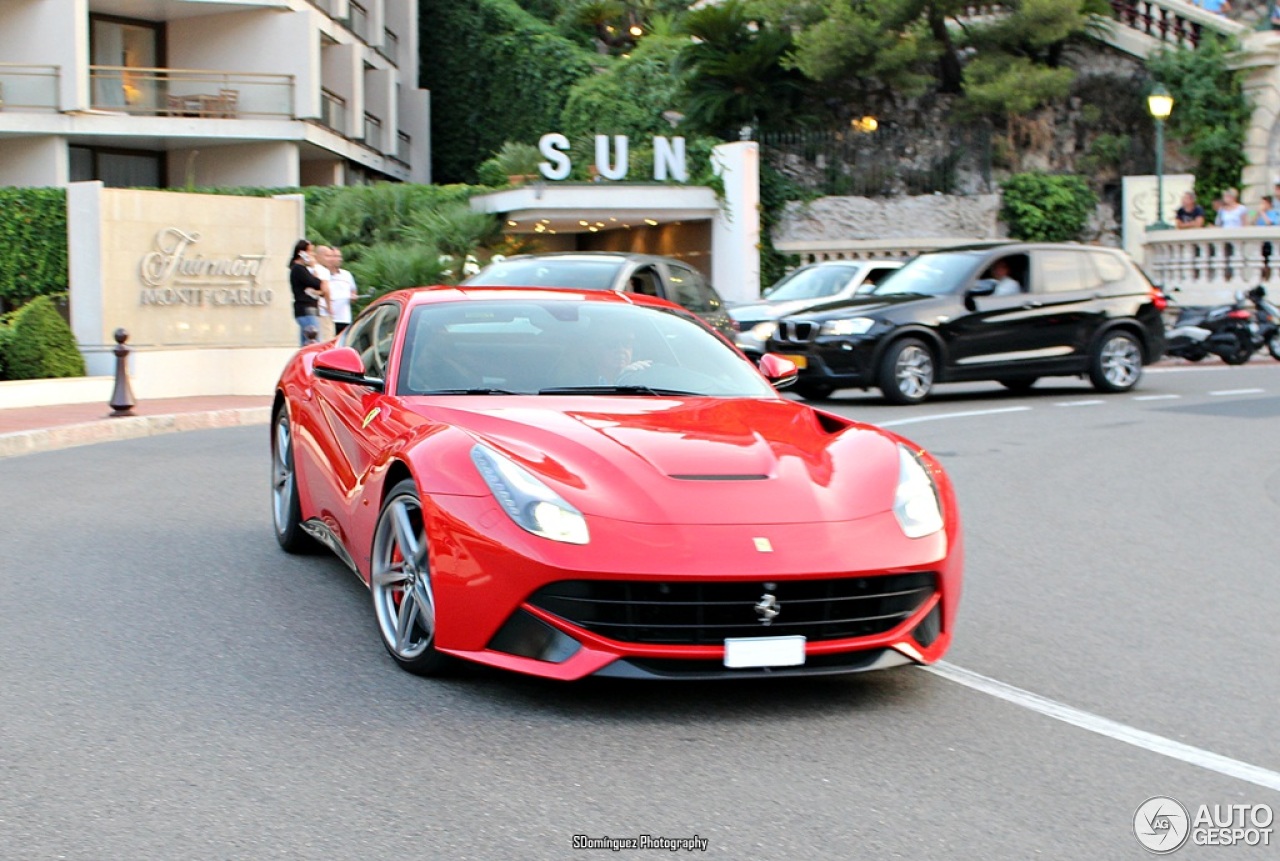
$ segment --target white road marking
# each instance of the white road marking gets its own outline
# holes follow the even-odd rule
[[[944,419],[991,415],[1018,412],[1029,411],[1033,408],[1026,406],[949,413],[876,423],[879,427],[890,427]]]
[[[1093,399],[1091,400],[1085,400],[1062,402],[1058,402],[1053,405],[1060,407],[1069,407],[1086,406],[1099,405],[1105,402],[1102,400]]]
[[[1074,726],[1142,749],[1266,788],[1280,792],[1280,773],[1147,732],[1055,701],[945,662],[940,662],[924,669],[956,683]]]
[[[1247,388],[1243,389],[1210,391],[1208,396],[1227,396],[1249,394],[1263,393],[1266,391],[1261,388]]]
[[[1175,394],[1164,394],[1160,395],[1155,395],[1135,396],[1132,400],[1139,401],[1149,401],[1169,399],[1179,399],[1183,396]]]

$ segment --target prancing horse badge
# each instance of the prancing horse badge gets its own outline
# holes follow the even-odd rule
[[[774,552],[771,543],[768,538],[760,537],[753,538],[755,548],[760,552],[765,553]]]

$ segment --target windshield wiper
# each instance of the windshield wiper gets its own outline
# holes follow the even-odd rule
[[[675,389],[661,388],[639,385],[587,385],[585,386],[566,386],[546,388],[539,390],[538,395],[576,394],[591,395],[608,395],[612,394],[666,396],[700,396],[700,393]]]
[[[499,388],[479,387],[475,388],[461,388],[428,390],[420,393],[422,395],[509,395],[528,394]]]

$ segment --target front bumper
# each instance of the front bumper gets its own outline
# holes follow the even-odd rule
[[[492,501],[470,497],[439,498],[451,535],[432,538],[433,574],[438,610],[437,649],[464,659],[531,675],[570,681],[593,675],[635,678],[725,678],[852,673],[910,662],[933,663],[949,648],[961,583],[961,551],[958,522],[953,515],[944,532],[918,540],[904,538],[891,512],[838,524],[781,524],[749,526],[660,526],[589,518],[593,542],[584,546],[561,545],[530,536],[515,526],[495,519]],[[872,587],[883,578],[922,576],[928,571],[930,588],[891,607],[893,619],[865,628],[764,626],[753,606],[767,594],[777,594],[782,610],[776,621],[802,617],[816,583],[867,581]],[[545,600],[549,586],[564,596],[566,583],[610,601],[595,585],[614,591],[698,588],[736,591],[735,598],[717,604],[709,600],[702,609],[676,608],[695,616],[673,620],[657,601],[638,602],[625,613],[665,613],[665,621],[649,616],[615,628],[595,611],[574,612],[567,603]],[[728,608],[739,615],[722,631],[730,636],[775,636],[807,632],[802,666],[730,668],[725,665],[725,644],[713,625],[697,636],[671,635],[683,621],[697,624],[697,616]],[[758,552],[754,539],[767,534],[774,552]],[[491,524],[483,535],[462,526],[463,522]],[[689,596],[676,594],[672,605]]]
[[[836,387],[869,387],[875,385],[875,357],[878,338],[853,337],[849,338],[825,337],[810,342],[798,343],[772,339],[767,343],[768,351],[796,360],[800,366],[798,383],[810,382],[827,384]]]

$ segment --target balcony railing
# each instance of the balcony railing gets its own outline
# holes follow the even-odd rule
[[[113,66],[89,66],[93,109],[141,115],[231,119],[269,117],[290,118],[294,116],[294,79],[292,75],[229,72],[225,71]]]
[[[366,42],[369,40],[369,14],[366,8],[355,0],[351,0],[349,12],[349,27],[353,33]]]
[[[388,28],[384,28],[384,41],[382,46],[377,50],[394,65],[398,66],[399,50],[399,39],[395,32]]]
[[[347,129],[347,109],[345,99],[326,89],[321,88],[321,103],[320,122],[329,128],[345,136]]]
[[[367,112],[364,116],[365,120],[365,128],[364,143],[371,148],[381,153],[384,151],[383,129],[381,119]]]
[[[1154,283],[1175,295],[1182,304],[1214,304],[1230,301],[1237,291],[1245,291],[1259,284],[1266,285],[1270,293],[1280,293],[1280,227],[1246,227],[1242,228],[1210,228],[1183,230],[1147,231],[1144,244],[1145,268]]]
[[[403,131],[397,131],[397,143],[394,158],[402,163],[406,165],[410,165],[411,140],[411,136]]]
[[[0,111],[57,111],[59,107],[59,66],[49,66],[0,63]]]

